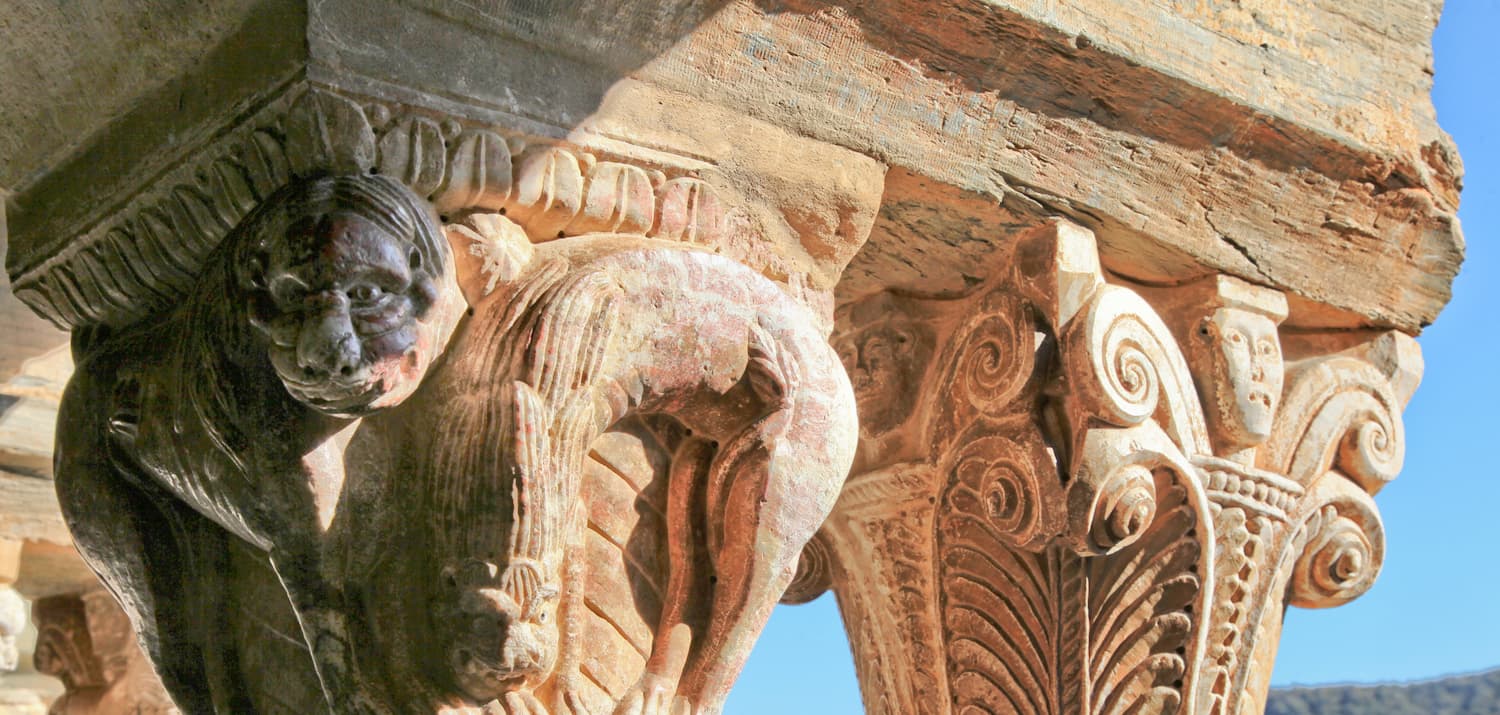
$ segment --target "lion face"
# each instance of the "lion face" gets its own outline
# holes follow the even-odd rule
[[[543,578],[541,565],[527,559],[514,560],[503,570],[489,561],[469,559],[443,570],[443,588],[430,612],[438,618],[434,625],[455,685],[470,697],[482,701],[502,696],[504,692],[545,679],[556,663],[560,633],[557,617],[561,591],[555,582]]]
[[[445,336],[433,324],[443,311],[433,309],[442,297],[438,280],[411,241],[395,236],[384,226],[354,212],[334,211],[294,219],[287,227],[284,239],[268,242],[259,284],[263,297],[252,312],[252,321],[269,339],[269,360],[291,396],[315,410],[338,417],[358,417],[400,403],[416,389]]]

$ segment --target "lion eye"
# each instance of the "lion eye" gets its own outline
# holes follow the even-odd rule
[[[358,303],[370,303],[380,298],[382,294],[381,289],[372,285],[366,284],[361,284],[348,289],[346,294],[351,301]]]

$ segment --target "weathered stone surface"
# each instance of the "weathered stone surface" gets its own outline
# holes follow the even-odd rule
[[[1281,294],[1226,277],[1146,294],[1105,279],[1090,232],[1057,222],[1022,237],[979,289],[961,297],[879,294],[840,313],[841,352],[856,384],[863,420],[860,458],[822,537],[831,552],[831,579],[850,633],[868,712],[880,713],[961,712],[1257,712],[1263,705],[1283,605],[1334,606],[1360,595],[1377,575],[1385,546],[1371,495],[1399,471],[1403,452],[1400,412],[1421,362],[1411,339],[1395,331],[1357,342],[1341,352],[1284,351],[1275,325],[1286,313]]]
[[[1373,496],[1401,470],[1403,409],[1422,373],[1414,334],[1442,308],[1463,250],[1454,212],[1461,170],[1427,103],[1431,2],[1141,3],[616,1],[576,4],[268,0],[187,10],[156,0],[93,9],[32,2],[0,31],[36,43],[76,14],[89,50],[46,53],[1,97],[25,122],[0,131],[11,278],[18,297],[72,337],[0,308],[18,349],[0,352],[0,538],[21,539],[14,588],[48,601],[49,654],[83,653],[84,632],[101,658],[50,658],[71,685],[62,707],[166,708],[59,526],[59,504],[80,550],[121,602],[167,689],[186,712],[717,713],[773,603],[838,594],[870,712],[1250,713],[1262,706],[1284,606],[1338,606],[1370,588],[1385,548]],[[93,112],[38,128],[34,116],[77,87],[43,85],[57,71],[76,83],[125,78],[88,98]],[[73,354],[79,362],[61,407],[54,503],[46,433]],[[128,54],[168,15],[197,30]],[[26,59],[25,49],[0,53],[0,74]]]
[[[200,64],[255,12],[257,1],[204,4],[171,1],[128,3],[81,4],[51,0],[20,0],[7,5],[5,16],[0,19],[0,34],[7,39],[0,48],[0,62],[7,80],[0,89],[0,106],[6,109],[6,122],[0,133],[0,187],[25,187],[53,168],[111,121],[136,108],[142,99]]]
[[[259,675],[197,659],[226,650],[242,660],[222,623],[202,623],[166,604],[186,595],[211,613],[225,597],[222,571],[202,565],[164,572],[170,565],[222,558],[225,539],[239,539],[267,557],[291,602],[252,605],[273,614],[289,608],[301,625],[311,656],[301,681],[318,681],[334,712],[435,712],[443,708],[652,712],[673,704],[718,713],[760,629],[792,579],[800,552],[830,511],[854,453],[854,396],[814,312],[771,279],[705,248],[620,233],[557,237],[532,245],[537,232],[496,213],[466,216],[441,235],[433,210],[396,179],[362,174],[296,180],[271,196],[213,252],[188,301],[146,330],[89,344],[61,408],[57,482],[60,500],[81,551],[124,602],[176,700],[190,711],[245,697],[255,709],[271,708],[273,694],[254,689]],[[615,530],[611,550],[642,537],[662,545],[654,567],[635,569],[649,590],[591,575],[601,560],[588,551],[583,470],[604,430],[634,416],[659,421],[668,431],[647,448],[663,465],[627,479],[663,517],[662,530]],[[584,650],[588,633],[615,629],[648,611],[659,617],[621,635],[646,659],[600,661]],[[336,164],[343,144],[329,134],[325,155]],[[547,185],[556,188],[558,153],[552,153]]]
[[[395,0],[378,4],[329,2],[256,13],[253,35],[271,46],[245,49],[279,60],[259,67],[306,67],[313,78],[356,92],[415,99],[430,87],[449,87],[433,108],[506,122],[525,131],[560,137],[589,122],[627,79],[655,87],[665,115],[693,118],[703,103],[883,160],[955,190],[990,198],[968,221],[983,223],[1062,213],[1097,232],[1108,268],[1140,281],[1165,282],[1221,271],[1291,292],[1293,325],[1419,327],[1435,317],[1463,253],[1454,215],[1459,171],[1455,154],[1435,124],[1427,100],[1428,34],[1437,14],[1429,1],[1387,2],[1352,10],[1332,4],[1163,9],[1122,5],[1092,10],[1068,4],[1045,10],[965,1],[938,10],[897,0],[844,8],[819,4],[609,3],[560,11],[515,2],[489,12]],[[100,133],[88,157],[16,188],[16,230],[26,238],[9,266],[25,285],[37,280],[40,262],[100,218],[69,207],[64,186],[88,183],[105,195],[126,196],[203,144],[226,117],[224,106],[247,112],[276,96],[292,69],[264,70],[212,85],[225,95],[201,111],[173,114],[183,129],[173,152],[158,152],[148,132],[127,143]],[[227,51],[192,65],[196,78],[236,66],[238,56]],[[910,249],[955,262],[944,239],[930,237]],[[874,283],[852,280],[844,293],[855,299],[887,285],[878,273]],[[1351,282],[1338,278],[1349,272],[1388,275],[1390,282]],[[107,62],[79,57],[79,75],[98,74]],[[280,38],[307,35],[305,58]],[[953,283],[963,275],[938,271],[919,279]],[[676,152],[693,146],[670,142],[644,145]],[[24,39],[32,25],[18,21],[12,31]],[[1171,32],[1175,42],[1157,43],[1158,31]]]

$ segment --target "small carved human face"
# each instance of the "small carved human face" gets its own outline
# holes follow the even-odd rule
[[[850,378],[860,410],[861,429],[872,435],[880,435],[899,427],[911,413],[910,399],[914,394],[927,358],[927,341],[915,325],[894,323],[875,326],[841,338],[837,344],[838,351]]]
[[[1253,446],[1265,440],[1270,434],[1283,384],[1284,370],[1275,323],[1265,315],[1237,308],[1220,308],[1203,321],[1199,331],[1210,361],[1212,387],[1207,411],[1219,438],[1229,446],[1239,448]]]
[[[416,248],[364,217],[349,212],[309,216],[292,224],[284,240],[277,241],[263,258],[265,268],[259,282],[267,296],[252,319],[270,339],[269,356],[278,375],[293,398],[326,414],[353,418],[398,403],[415,390],[426,367],[431,338],[421,320],[439,296]]]

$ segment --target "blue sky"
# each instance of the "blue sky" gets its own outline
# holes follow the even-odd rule
[[[1387,529],[1387,556],[1383,573],[1369,593],[1345,607],[1323,611],[1290,610],[1274,680],[1278,684],[1414,678],[1500,666],[1500,484],[1489,448],[1500,446],[1500,338],[1496,332],[1496,310],[1500,305],[1500,260],[1493,238],[1500,229],[1500,79],[1495,61],[1496,30],[1500,28],[1500,0],[1450,0],[1435,35],[1435,100],[1440,124],[1456,140],[1466,168],[1460,215],[1469,247],[1449,306],[1420,338],[1426,364],[1425,379],[1406,412],[1407,458],[1403,474],[1377,497]]]
[[[1435,37],[1436,85],[1434,96],[1440,122],[1458,144],[1467,171],[1460,215],[1468,242],[1468,255],[1450,305],[1421,338],[1427,373],[1406,414],[1408,446],[1405,472],[1376,499],[1385,518],[1388,551],[1382,575],[1370,592],[1351,604],[1331,610],[1290,609],[1273,680],[1277,684],[1417,679],[1500,666],[1500,482],[1493,466],[1500,453],[1500,339],[1495,326],[1500,300],[1500,259],[1490,238],[1500,227],[1500,69],[1494,55],[1500,23],[1500,0],[1449,0]],[[833,597],[825,596],[809,605],[778,608],[729,702],[727,714],[791,713],[862,714],[851,658]]]

